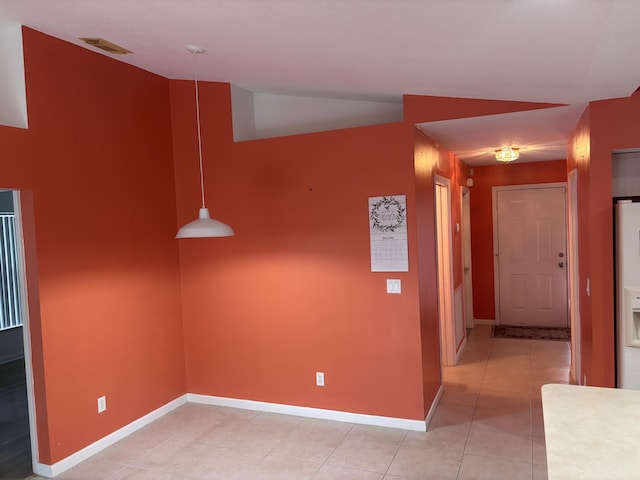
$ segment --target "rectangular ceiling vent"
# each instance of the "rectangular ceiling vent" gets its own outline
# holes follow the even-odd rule
[[[123,54],[134,53],[129,50],[106,40],[101,38],[94,38],[82,37],[79,39],[90,45],[103,50],[110,53],[117,54]]]

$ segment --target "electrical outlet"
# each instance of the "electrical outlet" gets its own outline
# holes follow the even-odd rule
[[[325,385],[324,372],[316,372],[316,385],[319,386],[323,386]]]
[[[106,405],[106,396],[102,396],[97,399],[98,414],[103,412],[106,411],[107,406]]]

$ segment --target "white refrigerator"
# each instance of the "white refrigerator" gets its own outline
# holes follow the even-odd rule
[[[617,387],[622,388],[640,390],[640,203],[627,200],[621,200],[616,205],[616,244],[617,282],[616,289],[617,303]]]

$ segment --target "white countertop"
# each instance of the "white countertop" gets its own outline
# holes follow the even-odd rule
[[[548,480],[623,479],[640,479],[640,391],[558,384],[550,384],[542,386],[542,396],[548,472]]]

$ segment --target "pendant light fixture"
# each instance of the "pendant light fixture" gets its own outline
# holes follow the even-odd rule
[[[197,238],[233,236],[234,233],[231,227],[220,221],[210,218],[209,210],[205,205],[205,198],[203,168],[202,145],[198,84],[196,62],[196,56],[205,52],[203,48],[189,44],[186,48],[192,54],[194,61],[195,96],[197,129],[199,160],[200,183],[202,206],[199,210],[199,218],[193,221],[188,223],[179,229],[175,238]]]

